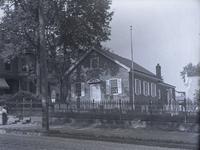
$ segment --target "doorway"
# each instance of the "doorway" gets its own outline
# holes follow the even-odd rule
[[[101,93],[100,84],[90,84],[90,100],[94,100],[96,102],[100,102],[101,100]]]

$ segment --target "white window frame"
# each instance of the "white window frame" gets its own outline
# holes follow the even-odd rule
[[[157,93],[156,95],[156,90],[157,88],[155,83],[151,83],[151,95],[152,97],[156,97]]]
[[[117,95],[122,94],[122,79],[120,78],[113,78],[106,81],[106,83],[107,81],[106,86],[110,86],[109,87],[109,94],[113,95]],[[112,80],[116,80],[117,82],[117,93],[112,93],[112,87],[111,82]],[[107,90],[108,92],[108,89]],[[108,93],[107,92],[107,94],[108,94]],[[107,87],[107,88],[108,88],[108,87]]]
[[[141,95],[141,80],[138,79],[135,79],[135,93],[136,95]],[[137,81],[138,81],[138,82]],[[138,83],[138,84],[137,83]]]
[[[149,90],[150,86],[149,88],[149,82],[145,81],[143,81],[143,95],[145,96],[149,96],[150,94],[150,88]],[[146,88],[145,84],[147,84],[147,94],[146,92]]]

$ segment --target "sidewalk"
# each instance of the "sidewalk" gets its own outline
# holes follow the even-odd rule
[[[188,148],[194,147],[198,145],[198,133],[183,132],[173,131],[167,131],[148,129],[144,129],[140,128],[136,129],[108,128],[102,128],[98,127],[94,124],[90,125],[78,125],[73,123],[69,123],[64,125],[50,126],[50,130],[49,133],[44,133],[41,127],[41,123],[35,122],[27,124],[23,124],[19,122],[19,123],[10,125],[0,126],[0,132],[4,131],[7,133],[16,133],[40,135],[51,136],[61,137],[74,138],[88,139],[93,140],[99,140],[116,142],[125,143],[132,143],[148,145],[159,145],[169,147],[176,147],[177,145],[182,148],[186,148],[188,145]]]

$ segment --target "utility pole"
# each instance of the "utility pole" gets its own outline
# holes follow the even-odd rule
[[[39,0],[39,44],[40,62],[40,77],[39,75],[41,82],[41,93],[40,93],[42,101],[42,126],[45,131],[48,131],[49,129],[49,112],[48,105],[49,107],[48,90],[48,81],[47,64],[47,53],[45,39],[45,31],[44,14],[44,0]]]
[[[133,111],[135,109],[134,100],[135,100],[134,89],[135,89],[134,84],[135,83],[134,80],[134,69],[133,54],[133,43],[132,30],[132,26],[130,26],[130,31],[131,45],[131,62],[132,60],[131,67],[131,71],[130,76],[131,82],[130,86],[131,84],[131,89],[130,87],[131,93],[130,91],[131,95],[131,104],[132,106],[131,107]]]

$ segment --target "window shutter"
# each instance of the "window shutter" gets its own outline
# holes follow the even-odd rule
[[[139,94],[137,92],[137,80],[136,78],[134,84],[135,82],[134,90],[135,88],[135,94]]]
[[[81,84],[81,96],[85,96],[85,83],[83,81]]]
[[[110,80],[106,80],[106,94],[109,95],[110,93]]]
[[[158,93],[158,99],[161,99],[161,90],[159,88]]]
[[[75,84],[72,84],[71,87],[71,95],[73,99],[76,95],[75,94]]]
[[[143,81],[143,95],[145,95],[145,81]]]
[[[118,94],[121,94],[122,92],[122,86],[121,79],[117,79],[118,92]]]

